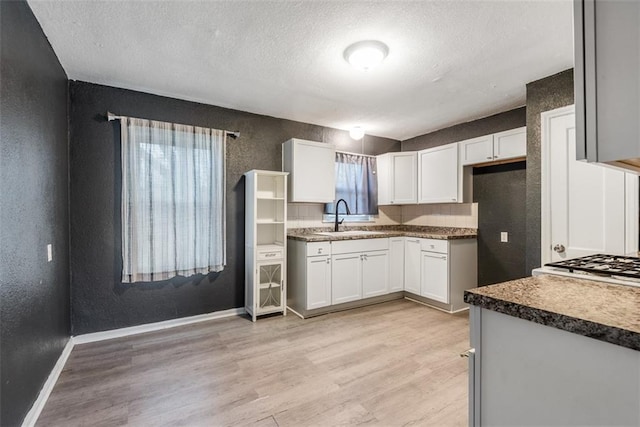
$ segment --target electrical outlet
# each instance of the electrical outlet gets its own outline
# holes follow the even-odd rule
[[[501,232],[500,235],[501,242],[508,242],[508,232]]]
[[[52,244],[47,244],[47,261],[50,262],[51,262],[53,258],[52,253]]]

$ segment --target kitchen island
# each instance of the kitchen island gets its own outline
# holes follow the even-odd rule
[[[465,291],[465,301],[470,304],[471,347],[470,358],[470,425],[640,425],[640,287],[610,284],[591,280],[550,275],[541,275]]]

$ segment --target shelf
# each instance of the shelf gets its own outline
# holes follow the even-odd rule
[[[273,306],[269,305],[271,306],[262,307],[258,307],[256,311],[256,314],[261,315],[274,313],[283,312],[284,310],[284,306]]]
[[[284,224],[284,221],[277,221],[265,219],[260,219],[255,222],[259,225],[281,224]]]
[[[270,286],[272,288],[281,287],[281,285],[280,283],[272,282],[270,283],[263,283],[259,284],[259,288],[262,289],[269,289]]]
[[[282,197],[264,196],[259,196],[255,198],[258,200],[270,200],[279,201],[283,201],[286,200]]]

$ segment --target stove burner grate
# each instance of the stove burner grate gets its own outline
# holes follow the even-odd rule
[[[640,258],[634,257],[606,255],[604,254],[599,254],[544,264],[547,266],[565,269],[571,272],[576,271],[598,274],[598,275],[607,274],[618,276],[640,279]]]

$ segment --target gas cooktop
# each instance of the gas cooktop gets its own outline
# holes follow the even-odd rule
[[[571,272],[578,271],[586,272],[600,275],[617,276],[640,279],[640,258],[635,257],[612,255],[598,254],[545,264],[545,266],[565,269]]]

